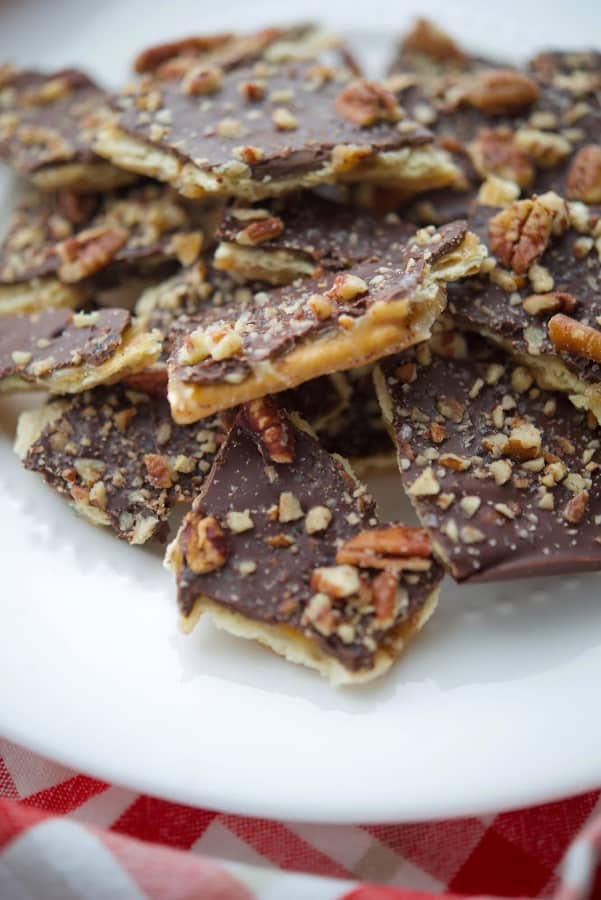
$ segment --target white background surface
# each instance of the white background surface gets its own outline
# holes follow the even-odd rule
[[[389,677],[357,690],[333,690],[315,674],[294,668],[256,646],[223,635],[204,622],[190,638],[178,633],[173,586],[155,551],[129,547],[83,523],[32,474],[21,470],[10,448],[17,401],[0,398],[0,734],[103,778],[173,799],[243,813],[317,821],[385,821],[482,812],[526,804],[601,784],[601,725],[597,699],[601,670],[601,579],[598,575],[462,589],[448,583],[436,616]],[[372,1],[368,4],[305,2],[295,5],[179,2],[34,3],[29,0],[0,7],[0,58],[44,66],[79,64],[116,86],[134,52],[149,42],[183,34],[317,16],[352,33],[371,66],[389,50],[394,31],[406,26],[413,7]],[[516,57],[545,44],[584,45],[601,33],[598,3],[502,4],[432,2],[419,5],[482,51]],[[391,515],[400,515],[397,480],[380,479],[373,483]],[[0,181],[0,209],[6,215],[10,185]]]

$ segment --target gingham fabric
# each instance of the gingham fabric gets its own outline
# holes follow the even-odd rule
[[[495,816],[415,824],[347,826],[306,825],[247,818],[184,806],[137,794],[69,770],[0,739],[0,900],[267,900],[426,900],[431,896],[553,897],[557,900],[587,900],[601,896],[601,879],[595,869],[601,852],[601,791],[530,809]]]

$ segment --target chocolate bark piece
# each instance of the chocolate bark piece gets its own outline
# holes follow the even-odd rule
[[[382,362],[377,381],[382,406],[396,440],[402,480],[423,525],[430,531],[436,552],[457,580],[497,580],[601,569],[601,471],[600,430],[594,419],[575,409],[563,395],[539,388],[534,373],[482,340],[456,333],[440,336],[434,346],[425,344]]]
[[[601,166],[601,106],[598,94],[585,93],[580,99],[566,88],[517,69],[483,68],[476,71],[435,79],[426,79],[404,74],[393,76],[386,82],[410,116],[426,126],[435,134],[438,144],[451,153],[463,176],[453,188],[464,186],[465,194],[465,210],[469,209],[483,181],[489,177],[509,180],[526,194],[554,189],[577,201],[598,202],[598,173]],[[445,221],[445,215],[457,215],[461,194],[454,190],[430,194],[425,198],[420,197],[403,215],[421,220],[419,203],[428,202],[434,209],[434,223]],[[590,170],[597,173],[593,178],[597,185],[591,194]],[[583,186],[581,174],[583,168],[590,173]]]
[[[228,271],[245,280],[258,279],[274,284],[285,284],[297,278],[315,274],[317,267],[334,270],[347,268],[372,256],[385,254],[389,245],[403,237],[408,238],[414,233],[414,227],[400,222],[397,214],[379,215],[309,193],[281,201],[273,201],[268,208],[256,207],[232,207],[223,218],[217,232],[217,238],[220,242],[215,253],[214,264],[217,269]]]
[[[315,377],[364,364],[424,338],[445,304],[444,282],[480,270],[483,252],[461,221],[438,232],[424,228],[413,240],[394,243],[382,257],[374,257],[341,274],[328,273],[283,287],[251,292],[248,301],[208,305],[200,315],[177,322],[170,339],[169,376],[169,398],[175,420],[187,423],[257,397],[291,388]]]
[[[457,174],[445,153],[432,147],[430,132],[403,115],[391,94],[377,84],[358,79],[350,67],[325,64],[321,59],[295,60],[293,51],[291,61],[269,62],[263,60],[225,72],[215,67],[204,71],[199,85],[187,77],[168,81],[146,76],[123,91],[112,103],[114,113],[99,130],[95,150],[124,168],[174,184],[185,196],[200,197],[210,195],[237,196],[251,201],[325,183],[369,181],[394,185],[410,193],[451,183]]]
[[[157,358],[161,349],[160,334],[144,331],[125,309],[107,309],[84,313],[75,313],[69,309],[54,309],[28,315],[8,316],[0,318],[0,391],[42,387],[53,393],[77,393],[99,384],[116,382],[128,373],[143,370]]]
[[[0,159],[4,159],[14,170],[30,179],[38,189],[51,191],[63,188],[84,191],[106,190],[133,180],[131,174],[117,168],[96,155],[91,146],[98,113],[108,98],[106,92],[84,73],[73,68],[50,73],[16,70],[6,65],[0,67]]]
[[[577,406],[591,410],[601,422],[601,359],[590,355],[585,341],[570,351],[564,351],[553,340],[549,329],[558,314],[568,319],[567,328],[577,332],[580,325],[587,325],[593,333],[598,332],[601,313],[601,263],[598,248],[601,231],[601,207],[588,207],[578,203],[565,203],[557,194],[551,193],[516,202],[505,209],[478,207],[469,224],[488,246],[496,264],[488,273],[449,288],[449,310],[460,327],[477,331],[497,342],[538,373],[548,387],[567,392]]]
[[[234,634],[262,642],[291,661],[315,668],[336,683],[355,683],[372,679],[386,671],[409,639],[419,630],[435,608],[442,570],[431,558],[429,541],[424,531],[399,525],[379,529],[373,502],[342,460],[329,455],[299,419],[288,417],[267,397],[243,409],[220,450],[212,470],[166,557],[177,577],[178,601],[185,630],[192,630],[202,612],[209,612],[217,625]]]
[[[192,426],[178,426],[172,421],[167,400],[117,385],[113,387],[99,387],[67,399],[59,399],[39,408],[21,413],[15,448],[26,468],[40,473],[49,485],[68,500],[81,515],[93,524],[112,528],[118,536],[133,544],[141,544],[160,534],[174,505],[179,502],[191,502],[200,489],[224,435],[222,423],[217,417]]]
[[[366,366],[356,369],[352,369],[340,375],[346,381],[347,403],[322,426],[317,428],[320,440],[328,452],[337,453],[349,459],[355,471],[362,476],[370,471],[392,468],[395,464],[394,446],[384,421],[373,382],[373,366]]]
[[[92,284],[130,281],[155,274],[168,263],[190,265],[198,258],[206,233],[209,239],[216,212],[185,201],[169,187],[149,183],[102,194],[76,194],[70,191],[51,193],[32,192],[25,196],[13,215],[6,238],[0,248],[0,314],[5,306],[14,311],[29,311],[35,308],[37,299],[39,308],[51,305],[71,305],[70,297],[92,292]],[[81,285],[82,291],[71,290],[71,285]]]

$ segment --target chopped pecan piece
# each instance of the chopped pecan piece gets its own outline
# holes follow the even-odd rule
[[[508,130],[481,129],[475,140],[468,145],[468,151],[473,164],[477,172],[484,178],[493,175],[513,181],[521,187],[528,187],[534,179],[535,169],[525,153],[520,148],[516,142],[513,132]]]
[[[374,579],[371,585],[372,591],[372,601],[375,608],[375,614],[376,622],[379,627],[386,627],[393,623],[396,610],[398,587],[398,574],[387,571],[382,571]]]
[[[550,313],[555,313],[561,311],[568,312],[573,312],[576,308],[578,304],[576,298],[571,294],[567,292],[552,291],[547,293],[529,295],[523,300],[522,305],[525,311],[532,315],[540,315]]]
[[[358,79],[352,82],[339,93],[335,100],[335,107],[338,113],[352,123],[361,127],[371,126],[381,121],[396,121],[401,117],[396,97],[382,86],[376,83],[362,79]]]
[[[568,352],[593,361],[601,363],[601,331],[579,322],[567,316],[560,313],[553,316],[548,323],[548,334],[556,350]]]
[[[295,458],[295,444],[293,431],[286,417],[271,397],[266,397],[243,404],[243,418],[248,428],[258,436],[263,450],[269,460],[278,463],[292,463]]]
[[[352,538],[339,548],[336,559],[337,563],[379,568],[389,564],[390,558],[408,558],[412,557],[429,558],[432,552],[432,547],[430,537],[426,529],[420,528],[414,528],[402,525],[394,525],[378,529],[364,531]]]
[[[589,494],[585,489],[577,494],[570,500],[567,503],[563,511],[563,516],[566,521],[571,524],[578,524],[582,519],[586,511],[589,499]]]
[[[192,571],[198,574],[204,574],[214,571],[223,567],[227,560],[228,553],[226,535],[216,518],[211,516],[203,518],[194,512],[190,512],[184,523],[181,539],[181,544],[187,565]]]
[[[552,234],[561,234],[568,224],[567,212],[564,201],[552,192],[515,202],[495,215],[488,223],[490,250],[504,264],[510,267],[518,274],[525,274],[533,263],[537,261],[544,253]]]
[[[144,462],[148,475],[148,479],[152,486],[161,489],[170,487],[172,482],[167,459],[163,456],[159,454],[146,454],[144,457]]]
[[[569,198],[590,204],[601,203],[601,145],[588,145],[580,149],[573,158],[568,173],[566,191]]]
[[[100,196],[95,194],[83,194],[68,190],[60,192],[58,196],[58,206],[61,213],[67,219],[74,225],[80,225],[88,221],[98,208],[100,201]]]
[[[466,102],[487,114],[494,115],[512,114],[519,111],[535,102],[539,95],[539,90],[536,84],[528,76],[512,69],[486,69],[477,73],[469,82],[464,93],[463,98]]]
[[[69,238],[56,246],[56,252],[62,261],[58,271],[60,279],[65,282],[76,282],[92,275],[106,266],[128,241],[128,233],[123,229],[100,227],[81,232],[76,236]]]
[[[195,36],[154,46],[140,53],[134,61],[134,70],[138,73],[153,72],[169,59],[185,55],[189,57],[196,54],[207,53],[222,46],[232,39],[232,35],[227,33],[210,36]]]
[[[192,96],[216,93],[221,88],[223,79],[223,73],[221,69],[217,67],[198,66],[188,71],[182,80],[181,87],[183,93]]]
[[[238,243],[244,245],[255,246],[274,239],[283,233],[284,229],[284,224],[281,218],[275,216],[252,222],[237,234],[236,239]]]

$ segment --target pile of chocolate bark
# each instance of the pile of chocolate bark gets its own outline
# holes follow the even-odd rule
[[[260,641],[291,661],[309,665],[339,684],[365,681],[384,673],[433,612],[445,571],[459,581],[480,581],[601,569],[601,53],[545,51],[520,67],[471,55],[432,23],[420,19],[399,44],[398,53],[379,82],[365,76],[345,43],[313,26],[266,29],[257,33],[196,36],[149,48],[136,58],[131,83],[112,95],[76,69],[45,73],[0,66],[0,156],[27,183],[0,249],[0,391],[46,390],[47,399],[20,416],[15,448],[25,468],[37,472],[88,521],[133,544],[169,540],[166,561],[174,574],[183,627],[190,631],[205,611],[226,631]],[[383,521],[357,472],[398,466],[398,494],[409,496],[421,525]],[[180,528],[170,535],[171,514],[180,503],[188,506]]]

